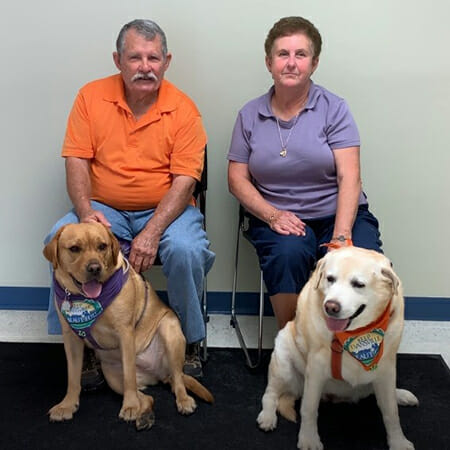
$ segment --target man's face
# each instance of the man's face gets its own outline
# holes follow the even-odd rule
[[[153,40],[146,40],[145,37],[137,33],[133,28],[126,32],[122,53],[120,55],[115,51],[113,55],[114,61],[122,76],[127,97],[134,97],[139,98],[149,95],[157,94],[165,72],[168,68],[171,60],[171,55],[169,54],[164,58],[162,50],[161,39],[158,34]]]

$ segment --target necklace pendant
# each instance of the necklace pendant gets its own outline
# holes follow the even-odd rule
[[[287,152],[286,148],[282,148],[282,149],[279,154],[280,154],[281,157],[285,158],[287,154]]]

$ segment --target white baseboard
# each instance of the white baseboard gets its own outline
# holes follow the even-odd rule
[[[406,320],[405,327],[399,353],[412,353],[441,354],[445,361],[450,367],[450,322],[414,321]],[[0,310],[0,342],[22,342],[27,343],[35,342],[62,343],[62,336],[47,335],[46,311],[26,311]],[[230,316],[215,314],[210,316],[207,339],[209,347],[220,347],[235,348],[240,346],[235,331],[230,324]],[[239,316],[239,324],[248,348],[256,348],[258,343],[257,339],[258,333],[258,318],[254,316]],[[263,348],[272,348],[277,329],[274,317],[264,317]]]

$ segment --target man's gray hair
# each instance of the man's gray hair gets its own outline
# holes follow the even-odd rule
[[[130,29],[134,29],[137,33],[143,36],[146,40],[153,41],[158,34],[161,40],[161,45],[163,56],[165,59],[168,53],[167,46],[167,42],[165,34],[158,24],[150,20],[136,19],[124,25],[120,31],[116,43],[116,48],[119,56],[122,54],[124,46],[126,32]]]

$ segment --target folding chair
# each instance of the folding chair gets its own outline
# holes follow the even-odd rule
[[[260,269],[260,284],[259,307],[258,338],[258,348],[256,360],[253,362],[251,358],[246,344],[240,328],[236,313],[236,300],[237,280],[239,256],[240,238],[241,233],[245,238],[249,239],[247,234],[249,213],[248,213],[241,204],[239,207],[239,218],[236,243],[235,264],[231,303],[231,315],[230,324],[235,329],[239,343],[245,355],[247,365],[251,370],[256,368],[261,364],[262,348],[263,320],[264,312],[264,288],[263,273]]]
[[[196,200],[196,204],[203,216],[203,227],[206,232],[206,194],[208,181],[207,170],[207,146],[205,146],[204,159],[204,164],[201,179],[196,185],[193,196]],[[205,363],[208,357],[207,348],[207,323],[209,322],[209,318],[207,308],[207,280],[205,275],[203,290],[203,294],[201,304],[204,322],[205,324],[205,337],[202,342],[201,347],[202,351],[201,354],[201,358]]]
[[[206,231],[206,201],[207,179],[207,148],[205,145],[204,162],[203,171],[201,176],[201,180],[196,183],[195,189],[193,195],[196,201],[196,205],[199,209],[203,216],[203,227]],[[207,282],[205,276],[201,305],[203,317],[205,324],[205,334],[207,331],[207,324],[209,321],[209,317],[207,311]],[[208,357],[207,348],[207,335],[206,333],[201,345],[201,353],[200,357],[204,363]],[[158,266],[162,265],[161,261],[158,254],[153,265]]]

